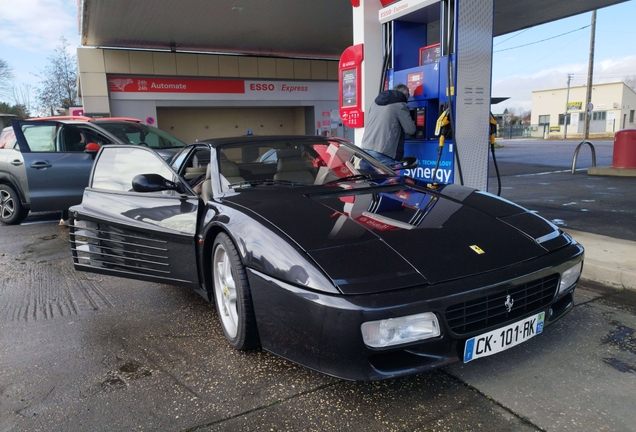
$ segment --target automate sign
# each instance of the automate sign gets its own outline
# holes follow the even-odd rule
[[[337,96],[335,83],[327,82],[299,81],[281,81],[229,79],[183,78],[164,78],[136,76],[108,76],[108,86],[112,98],[126,100],[141,99],[173,99],[184,100],[209,99],[226,100],[314,100],[319,101],[323,100],[332,101]]]
[[[131,77],[109,77],[108,82],[110,92],[124,92],[128,93],[132,92],[143,93],[245,93],[245,86],[243,80],[211,80],[201,79],[167,78]]]

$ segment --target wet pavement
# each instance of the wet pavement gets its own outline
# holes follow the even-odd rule
[[[574,173],[572,173],[573,155],[580,144],[575,141],[549,141],[510,140],[502,142],[503,146],[496,151],[500,175],[499,183],[491,157],[489,191],[496,194],[501,184],[501,196],[511,200],[547,218],[570,234],[586,248],[586,257],[582,279],[620,288],[636,290],[636,203],[636,169],[622,170],[607,168],[612,164],[613,141],[593,142],[597,164],[594,169],[589,145],[584,144],[581,149]],[[587,175],[591,170],[604,172],[612,175]]]
[[[628,240],[636,241],[636,177],[598,176],[587,175],[587,168],[592,166],[591,152],[587,146],[581,147],[574,175],[571,171],[573,156],[579,141],[543,141],[507,140],[501,142],[503,147],[496,149],[495,153],[501,175],[501,196],[532,210],[563,228]],[[613,141],[609,141],[593,142],[595,149],[597,166],[612,164]],[[490,158],[489,192],[497,194],[498,184],[492,158]]]
[[[317,373],[262,351],[243,353],[231,349],[224,338],[213,306],[188,289],[73,271],[66,227],[58,226],[54,215],[33,215],[21,226],[0,226],[0,431],[246,430],[333,431],[365,430],[390,431],[636,431],[636,291],[615,289],[585,281],[576,289],[574,310],[538,336],[510,350],[465,364],[458,363],[425,374],[379,382],[348,382]],[[506,151],[502,149],[503,196],[518,201],[534,189],[545,191],[524,205],[572,229],[596,228],[600,235],[609,236],[619,223],[632,223],[632,204],[611,223],[607,195],[617,203],[631,192],[623,191],[614,196],[612,187],[582,174],[559,173],[562,167],[539,164],[533,170],[506,159]],[[581,197],[557,198],[562,174],[571,181],[593,184]],[[579,207],[563,203],[596,200],[607,205]],[[634,225],[619,227],[628,237]],[[590,215],[606,223],[588,222]]]
[[[500,431],[630,431],[636,423],[636,349],[634,333],[636,326],[636,293],[584,284],[577,289],[575,310],[524,344],[497,355],[401,379],[378,382],[349,382],[325,376],[261,351],[242,353],[232,350],[223,337],[214,307],[187,289],[73,271],[66,229],[51,222],[12,227],[1,226],[0,281],[0,431],[173,430],[370,430],[387,431],[410,430],[451,431],[477,430]]]

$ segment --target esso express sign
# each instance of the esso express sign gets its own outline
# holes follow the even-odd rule
[[[263,83],[251,83],[248,88],[252,91],[274,91],[275,89],[275,85],[271,83],[267,84]]]

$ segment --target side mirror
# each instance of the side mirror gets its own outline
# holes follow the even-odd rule
[[[183,194],[183,189],[180,184],[170,181],[157,174],[141,174],[135,176],[132,181],[132,186],[134,191],[143,193],[148,192],[158,192],[168,190],[173,190]]]
[[[391,168],[396,171],[402,170],[405,169],[413,169],[417,167],[419,163],[418,159],[414,156],[405,156],[405,157],[395,164],[391,165]]]
[[[100,149],[100,145],[94,142],[89,142],[85,147],[84,152],[91,155],[94,160],[96,156]]]
[[[88,153],[97,153],[100,149],[102,147],[98,144],[94,142],[89,142],[85,147],[84,151]]]

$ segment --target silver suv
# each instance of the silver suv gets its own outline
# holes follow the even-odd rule
[[[64,220],[69,207],[81,202],[84,189],[86,187],[96,153],[102,145],[115,144],[133,144],[147,146],[154,149],[166,160],[186,143],[154,127],[149,127],[137,119],[124,118],[50,117],[13,122],[12,126],[3,129],[0,135],[0,222],[7,224],[18,224],[26,218],[29,212],[61,211]]]

